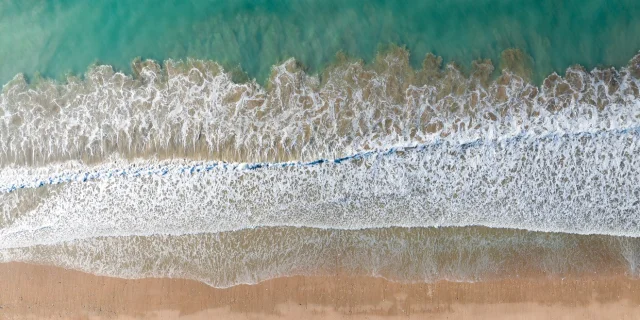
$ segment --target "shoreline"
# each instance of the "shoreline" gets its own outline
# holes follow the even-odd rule
[[[223,289],[214,288],[193,280],[160,278],[124,279],[99,276],[56,267],[11,262],[0,264],[0,319],[129,319],[136,318],[171,319],[175,318],[196,319],[222,318],[227,319],[314,319],[318,318],[339,319],[409,319],[512,318],[516,316],[520,319],[575,317],[590,319],[612,318],[629,319],[640,313],[640,279],[632,279],[625,276],[585,276],[578,278],[554,278],[538,277],[466,283],[441,281],[434,283],[398,283],[379,278],[356,276],[338,273],[331,276],[296,276],[272,279],[253,285],[240,285]]]

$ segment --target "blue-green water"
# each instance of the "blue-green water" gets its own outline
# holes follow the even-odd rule
[[[68,72],[83,73],[89,65],[97,61],[127,72],[132,59],[139,57],[161,60],[191,57],[218,61],[227,66],[239,66],[251,76],[263,81],[268,75],[272,65],[293,56],[315,73],[332,60],[338,51],[370,61],[381,45],[392,43],[407,47],[412,55],[412,63],[417,67],[428,51],[444,57],[444,61],[456,61],[467,67],[472,59],[490,58],[497,62],[502,50],[513,47],[521,49],[534,59],[534,74],[537,79],[553,71],[561,71],[573,64],[581,64],[588,68],[600,65],[623,66],[640,48],[640,1],[570,0],[566,1],[546,0],[437,0],[406,1],[390,0],[359,1],[351,0],[194,0],[190,1],[168,0],[116,0],[94,1],[66,0],[0,0],[0,82],[5,83],[18,73],[58,78]]]

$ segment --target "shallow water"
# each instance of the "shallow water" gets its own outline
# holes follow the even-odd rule
[[[640,239],[636,238],[532,232],[528,231],[477,227],[447,228],[393,228],[358,230],[334,230],[286,227],[270,227],[227,232],[174,236],[163,235],[149,236],[102,237],[24,248],[0,250],[0,261],[20,261],[50,264],[105,275],[129,278],[152,277],[173,277],[199,280],[215,287],[227,287],[242,283],[255,283],[272,278],[293,275],[329,275],[341,272],[353,275],[375,276],[403,282],[470,281],[501,279],[512,277],[610,275],[624,274],[637,277],[640,266]]]

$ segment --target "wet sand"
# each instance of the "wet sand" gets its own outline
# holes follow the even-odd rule
[[[638,319],[640,315],[640,280],[619,276],[602,276],[582,277],[578,279],[544,278],[515,279],[474,283],[439,282],[432,284],[400,284],[378,278],[356,277],[340,274],[328,277],[291,277],[269,280],[256,285],[241,285],[225,289],[217,289],[195,281],[179,279],[149,279],[131,280],[98,276],[60,268],[19,263],[0,264],[0,319],[215,319],[453,319],[574,319]]]

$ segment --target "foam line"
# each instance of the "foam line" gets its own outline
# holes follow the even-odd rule
[[[112,179],[120,177],[136,177],[156,175],[193,174],[215,170],[237,170],[241,171],[295,167],[307,167],[328,164],[339,164],[349,161],[364,159],[376,156],[386,156],[400,152],[422,152],[429,148],[442,143],[450,143],[443,141],[437,141],[433,143],[409,146],[396,146],[381,150],[372,150],[360,152],[348,156],[332,159],[320,159],[304,162],[289,162],[231,163],[222,161],[208,162],[191,161],[187,164],[175,164],[170,161],[162,161],[156,164],[152,162],[137,162],[122,168],[115,168],[107,164],[94,169],[89,166],[83,168],[78,172],[66,172],[54,173],[47,177],[34,177],[24,173],[15,174],[15,169],[4,170],[13,173],[8,175],[0,173],[0,193],[8,193],[23,189],[30,189],[72,182],[84,182],[101,179]],[[569,133],[558,133],[548,134],[538,137],[525,132],[519,134],[515,136],[501,139],[489,140],[478,139],[474,141],[459,144],[459,149],[464,150],[482,145],[489,146],[499,144],[510,144],[524,139],[545,140],[556,140],[561,137],[593,137],[605,134],[615,134],[620,135],[627,134],[638,135],[640,127],[606,131]],[[55,171],[56,166],[48,170]],[[11,179],[18,179],[18,181],[11,181]]]
[[[441,69],[434,60],[431,68],[413,71],[408,64],[408,53],[401,50],[380,57],[375,67],[352,61],[327,69],[322,78],[304,73],[293,58],[275,66],[267,87],[254,82],[234,84],[231,74],[212,61],[189,60],[185,62],[168,61],[162,66],[150,61],[135,63],[136,77],[116,72],[109,66],[94,66],[83,79],[69,78],[67,82],[44,80],[30,86],[21,75],[4,86],[0,99],[0,167],[11,164],[39,166],[67,161],[84,161],[99,162],[110,157],[145,158],[158,153],[163,158],[205,158],[233,162],[272,162],[340,158],[362,150],[381,150],[391,146],[418,145],[432,143],[442,137],[454,141],[473,141],[477,139],[498,139],[524,130],[538,134],[611,130],[637,126],[640,113],[640,55],[633,58],[628,67],[587,71],[578,67],[567,69],[564,78],[552,73],[539,87],[506,70],[495,82],[482,77],[492,73],[493,66],[485,63],[467,77],[452,64]]]
[[[435,227],[476,225],[538,231],[639,237],[640,230],[640,129],[634,127],[620,130],[545,135],[541,136],[521,135],[502,140],[481,140],[458,144],[445,140],[433,144],[358,153],[349,157],[300,163],[256,164],[192,163],[146,166],[139,163],[127,167],[117,163],[115,169],[106,168],[93,175],[80,170],[72,182],[0,194],[0,209],[3,226],[0,230],[0,248],[21,247],[102,236],[123,236],[165,234],[172,235],[219,232],[267,226],[289,226],[334,229],[354,229],[400,227]],[[47,181],[52,175],[46,175],[37,181]]]

